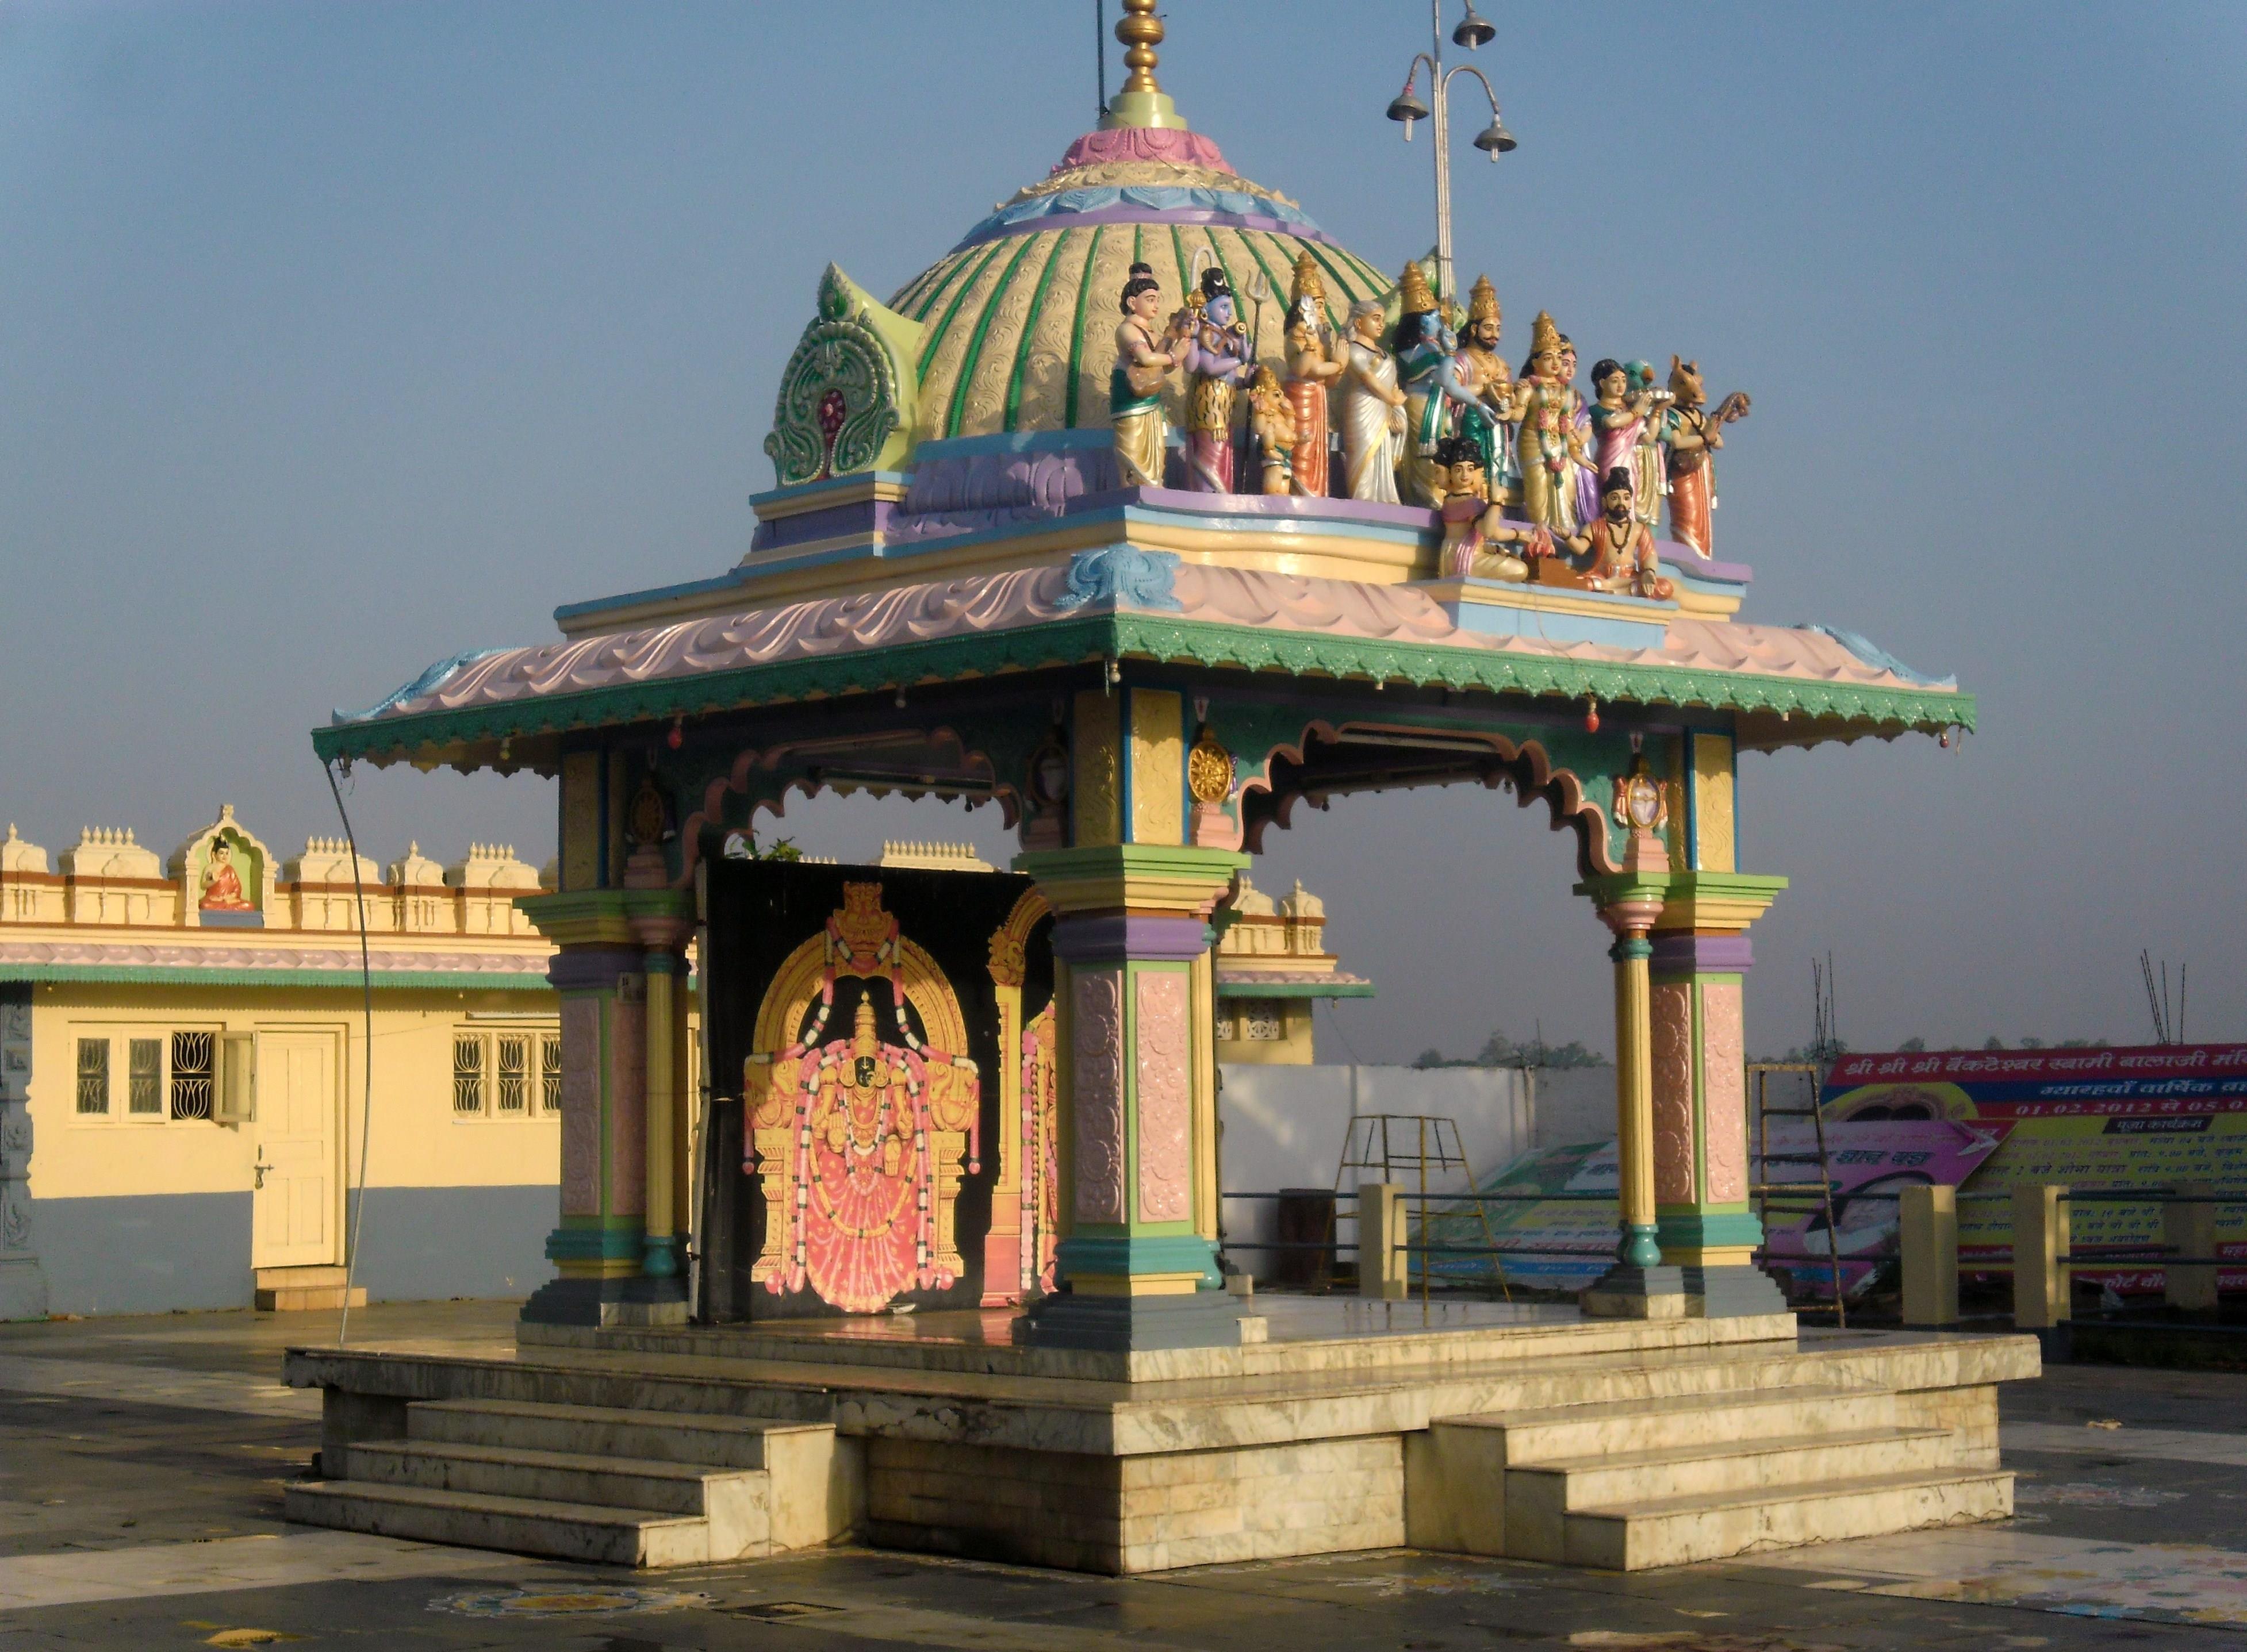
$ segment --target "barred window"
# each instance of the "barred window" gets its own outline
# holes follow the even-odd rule
[[[171,1036],[171,1116],[174,1119],[206,1120],[212,1117],[216,1035],[208,1032],[174,1032]]]
[[[76,1112],[81,1115],[107,1115],[110,1109],[110,1041],[105,1038],[80,1038],[78,1042],[76,1098]]]
[[[484,1039],[472,1033],[455,1035],[454,1058],[454,1110],[456,1115],[482,1115],[485,1110]]]
[[[497,1038],[497,1069],[496,1109],[502,1114],[522,1115],[528,1111],[529,1064],[529,1039],[525,1035],[506,1034]]]
[[[559,1114],[562,1109],[562,1041],[558,1035],[550,1034],[541,1036],[541,1102],[543,1111],[548,1114]]]
[[[153,1037],[135,1037],[129,1041],[128,1082],[128,1114],[141,1116],[161,1116],[163,1110],[162,1085],[162,1040]]]

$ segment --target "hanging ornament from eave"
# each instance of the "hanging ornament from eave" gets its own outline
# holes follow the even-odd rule
[[[1588,700],[1584,722],[1587,733],[1595,734],[1600,730],[1601,723],[1596,698]]]

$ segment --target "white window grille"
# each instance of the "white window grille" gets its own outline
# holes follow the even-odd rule
[[[548,1034],[541,1036],[541,1070],[540,1078],[542,1110],[548,1115],[558,1115],[562,1109],[562,1041],[558,1034]]]
[[[1252,1000],[1243,1006],[1242,1019],[1246,1040],[1253,1041],[1281,1041],[1285,1036],[1284,1013],[1276,1000]]]
[[[477,1034],[460,1034],[455,1035],[454,1056],[454,1110],[456,1116],[480,1116],[485,1112],[485,1040]]]
[[[134,1037],[128,1041],[128,1114],[139,1116],[161,1116],[163,1110],[162,1061],[163,1040],[154,1037]]]
[[[110,1109],[110,1041],[105,1038],[79,1038],[77,1048],[76,1112],[80,1115],[106,1116]]]
[[[175,1120],[209,1120],[213,1112],[215,1045],[215,1035],[208,1032],[174,1032],[171,1036],[171,1116]]]
[[[527,1114],[529,1099],[529,1037],[518,1034],[502,1034],[496,1039],[497,1062],[496,1107],[499,1113],[517,1116]]]

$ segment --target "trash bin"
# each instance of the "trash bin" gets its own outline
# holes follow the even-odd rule
[[[1329,1246],[1335,1243],[1336,1198],[1332,1189],[1281,1189],[1279,1195],[1275,1239],[1281,1246],[1312,1245]],[[1331,1251],[1284,1248],[1275,1253],[1271,1279],[1276,1287],[1323,1293],[1332,1288],[1335,1259]]]

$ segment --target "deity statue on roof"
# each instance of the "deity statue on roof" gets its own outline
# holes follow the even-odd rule
[[[1237,390],[1248,383],[1255,370],[1254,350],[1246,328],[1238,318],[1235,299],[1224,270],[1212,264],[1202,271],[1199,287],[1188,302],[1197,312],[1182,358],[1191,380],[1186,456],[1188,489],[1227,494],[1234,489],[1234,413]]]
[[[232,864],[232,847],[223,836],[212,838],[208,862],[202,874],[197,907],[201,911],[244,911],[254,910],[254,905],[247,897],[238,872]]]
[[[1517,388],[1511,371],[1497,349],[1502,335],[1502,311],[1495,289],[1486,275],[1479,276],[1470,290],[1467,323],[1459,343],[1458,365],[1461,381],[1471,388],[1487,420],[1462,433],[1473,435],[1483,450],[1490,496],[1494,502],[1518,502],[1520,492],[1513,441],[1505,427],[1518,420]]]
[[[1260,491],[1266,495],[1287,495],[1300,491],[1294,468],[1298,432],[1296,410],[1276,375],[1269,366],[1258,366],[1248,391],[1251,461],[1260,481]],[[1322,436],[1319,453],[1323,461],[1324,447]]]
[[[1634,511],[1638,520],[1651,529],[1659,519],[1660,502],[1666,487],[1657,438],[1666,427],[1670,394],[1650,386],[1650,369],[1641,374],[1643,364],[1627,365],[1604,358],[1591,371],[1595,399],[1587,411],[1596,443],[1595,464],[1602,477],[1621,469],[1632,476],[1635,492]]]
[[[1445,482],[1435,454],[1444,438],[1490,424],[1461,372],[1457,336],[1448,325],[1420,264],[1409,263],[1401,280],[1402,311],[1393,341],[1398,372],[1407,399],[1406,493],[1413,502],[1440,509],[1445,496]]]
[[[1717,503],[1713,478],[1713,450],[1723,447],[1722,426],[1747,417],[1751,400],[1744,392],[1732,392],[1711,410],[1698,365],[1674,355],[1668,385],[1673,401],[1663,439],[1668,451],[1667,468],[1671,536],[1704,558],[1711,556],[1712,513]]]
[[[1325,286],[1315,257],[1307,248],[1298,255],[1292,274],[1286,331],[1287,366],[1286,394],[1295,420],[1296,438],[1291,459],[1292,491],[1301,496],[1324,497],[1328,490],[1329,386],[1346,370],[1347,349],[1337,338],[1327,312]]]
[[[1572,534],[1588,519],[1583,495],[1594,475],[1586,452],[1581,399],[1574,388],[1574,352],[1547,311],[1540,311],[1533,324],[1531,356],[1523,371],[1515,404],[1520,419],[1517,447],[1522,506],[1528,518],[1548,528],[1556,536]]]
[[[1397,364],[1380,341],[1386,317],[1382,303],[1368,298],[1350,310],[1344,367],[1336,394],[1348,496],[1359,502],[1399,504],[1397,481],[1407,427],[1407,397],[1399,384]]]
[[[1582,586],[1592,590],[1623,592],[1656,600],[1666,600],[1674,595],[1673,583],[1661,576],[1654,530],[1636,516],[1636,483],[1629,469],[1619,467],[1609,471],[1602,484],[1602,512],[1576,534],[1554,533],[1554,542]]]
[[[1436,456],[1445,474],[1446,498],[1438,509],[1444,532],[1438,565],[1444,577],[1471,577],[1514,583],[1524,583],[1530,577],[1529,557],[1552,556],[1554,545],[1545,529],[1506,519],[1501,505],[1492,502],[1481,446],[1464,433],[1445,438]]]
[[[1164,332],[1156,331],[1163,297],[1151,265],[1133,263],[1118,300],[1124,317],[1116,332],[1117,355],[1110,378],[1110,409],[1119,483],[1125,487],[1163,487],[1167,439],[1162,393],[1169,376],[1179,365],[1178,348],[1186,336],[1188,322],[1182,311]]]

